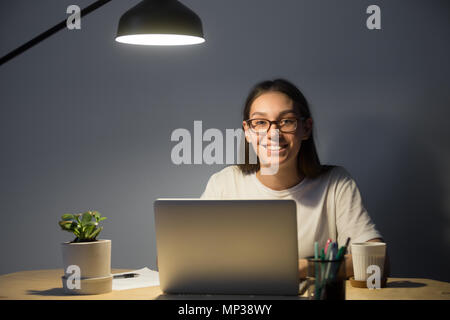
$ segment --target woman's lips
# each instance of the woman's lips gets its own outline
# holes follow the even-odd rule
[[[280,152],[286,150],[286,149],[288,145],[286,144],[284,145],[260,145],[267,150],[268,150],[272,152]]]

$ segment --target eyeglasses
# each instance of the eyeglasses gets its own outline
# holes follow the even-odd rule
[[[284,133],[291,133],[295,132],[297,128],[298,120],[305,120],[305,117],[298,118],[287,118],[275,121],[271,121],[266,119],[250,119],[245,121],[249,126],[252,131],[258,134],[264,134],[269,131],[272,124],[276,124],[280,131]]]

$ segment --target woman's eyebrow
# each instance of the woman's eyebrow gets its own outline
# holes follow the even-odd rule
[[[251,114],[250,117],[254,116],[255,115],[260,115],[264,116],[268,114],[267,113],[261,112],[255,112]]]
[[[280,112],[278,116],[280,116],[291,113],[296,114],[296,112],[294,110],[290,109],[289,110],[285,110]],[[253,115],[258,115],[265,116],[268,114],[264,112],[255,112],[251,114],[251,117],[255,116]]]
[[[294,110],[290,109],[291,110],[285,110],[280,112],[279,115],[289,114],[290,113],[297,114]]]

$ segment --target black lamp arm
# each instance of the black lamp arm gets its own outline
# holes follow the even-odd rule
[[[67,24],[66,19],[59,23],[48,30],[42,33],[26,43],[2,57],[0,59],[0,66],[34,46],[40,42],[51,36],[61,30],[65,28]],[[80,15],[82,17],[88,14],[113,0],[98,0],[87,7],[81,10]]]

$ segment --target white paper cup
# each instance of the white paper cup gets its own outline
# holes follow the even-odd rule
[[[351,245],[354,275],[355,280],[360,281],[366,281],[369,275],[371,274],[367,274],[367,268],[371,265],[375,265],[379,266],[380,270],[381,278],[383,278],[384,268],[384,264],[386,252],[386,243],[376,242],[364,242],[362,243],[352,243]]]

